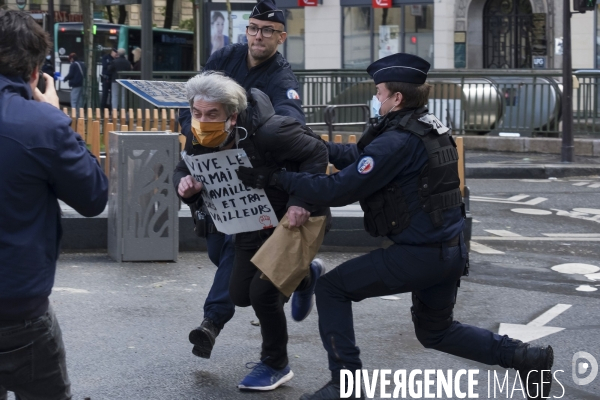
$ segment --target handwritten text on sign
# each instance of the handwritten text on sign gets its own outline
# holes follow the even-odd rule
[[[271,228],[277,225],[277,218],[264,190],[247,187],[239,179],[235,171],[240,166],[253,167],[243,149],[231,149],[203,155],[191,156],[183,153],[183,157],[193,178],[203,183],[202,198],[218,231],[228,234],[233,234]]]

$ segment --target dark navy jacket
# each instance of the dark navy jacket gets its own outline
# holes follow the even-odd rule
[[[298,82],[289,64],[278,51],[268,60],[250,69],[247,66],[248,44],[237,43],[223,48],[211,55],[204,69],[206,71],[211,70],[222,71],[241,85],[248,92],[253,88],[257,88],[268,95],[277,115],[289,116],[294,118],[305,125],[305,117],[301,107],[302,103],[298,93]]]
[[[64,81],[66,82],[68,81],[70,87],[79,87],[83,86],[84,77],[86,72],[86,67],[84,63],[79,61],[75,61],[70,64],[69,72],[67,76],[64,77]]]
[[[312,204],[335,207],[347,205],[369,196],[393,181],[398,181],[405,195],[411,216],[410,225],[399,234],[390,237],[395,243],[412,245],[437,243],[451,239],[463,230],[464,223],[460,207],[443,211],[444,224],[436,229],[431,222],[430,218],[421,208],[418,192],[419,175],[428,160],[426,149],[419,137],[407,131],[391,130],[383,133],[375,139],[360,154],[356,144],[345,144],[327,143],[330,162],[341,171],[333,175],[280,172],[277,184],[292,195]]]
[[[41,315],[46,311],[53,284],[61,234],[59,199],[83,215],[89,217],[100,214],[106,206],[108,193],[108,182],[96,159],[87,149],[80,136],[70,129],[71,119],[50,104],[33,101],[30,86],[20,78],[0,76],[0,182],[0,320],[27,319]]]

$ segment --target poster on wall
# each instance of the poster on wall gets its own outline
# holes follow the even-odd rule
[[[398,25],[381,25],[379,32],[379,59],[389,55],[397,53],[400,51],[399,47],[400,43],[399,40],[400,30]]]
[[[229,37],[229,23],[227,11],[211,10],[210,26],[211,39],[210,54],[211,54],[231,43],[247,43],[246,33],[246,28],[249,19],[250,11],[231,11],[232,28],[232,38]]]

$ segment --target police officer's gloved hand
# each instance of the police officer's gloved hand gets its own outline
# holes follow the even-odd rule
[[[236,171],[238,178],[246,185],[258,189],[263,189],[269,186],[275,186],[277,179],[277,174],[281,169],[275,166],[273,167],[259,167],[255,168],[241,167]]]

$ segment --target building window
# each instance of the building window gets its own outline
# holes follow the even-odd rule
[[[343,12],[344,17],[343,26],[343,68],[365,69],[371,62],[394,53],[403,52],[418,55],[433,64],[433,4],[408,4],[385,9],[373,9],[369,7],[344,7]]]
[[[291,8],[285,9],[286,17],[286,23],[285,27],[287,34],[287,38],[283,45],[279,46],[279,50],[284,56],[290,64],[293,70],[300,70],[305,68],[305,17],[304,8]]]
[[[30,2],[29,7],[30,11],[41,11],[41,0],[30,0]]]

